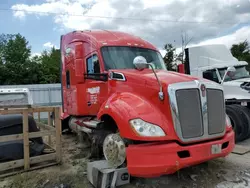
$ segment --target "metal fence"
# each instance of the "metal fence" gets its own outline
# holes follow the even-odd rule
[[[59,83],[57,84],[43,84],[25,85],[8,85],[0,86],[0,90],[2,88],[27,88],[29,89],[32,96],[33,101],[34,105],[45,106],[61,106],[62,102],[61,95],[61,84]],[[47,116],[47,114],[41,113],[41,118],[46,118]]]

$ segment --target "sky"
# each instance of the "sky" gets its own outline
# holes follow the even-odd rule
[[[163,48],[166,43],[172,43],[176,48],[180,49],[181,45],[181,36],[184,34],[189,42],[188,46],[208,44],[225,44],[229,49],[231,45],[246,40],[250,40],[250,0],[10,0],[0,0],[0,33],[11,34],[19,33],[26,37],[32,49],[32,54],[38,54],[45,50],[54,46],[59,49],[60,43],[60,36],[68,32],[79,30],[102,29],[123,31],[140,37],[150,42],[154,45],[164,54]]]

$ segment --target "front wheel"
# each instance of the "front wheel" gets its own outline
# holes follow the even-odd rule
[[[116,168],[120,166],[125,163],[126,157],[126,148],[124,140],[123,140],[119,134],[120,133],[113,133],[108,135],[107,135],[103,143],[103,153],[105,158],[112,167]]]

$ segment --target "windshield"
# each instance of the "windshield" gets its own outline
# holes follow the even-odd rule
[[[119,47],[115,46],[117,47],[104,47],[101,49],[104,62],[105,66],[105,70],[114,69],[134,69],[133,61],[136,56],[143,56],[147,61],[149,63],[156,69],[161,69],[166,70],[166,68],[163,60],[161,55],[158,52],[148,49],[136,47]]]
[[[235,66],[236,72],[232,75],[226,75],[224,82],[229,81],[240,79],[243,78],[249,78],[250,76],[248,71],[247,71],[245,66]],[[228,68],[224,68],[222,69],[218,69],[218,70],[220,74],[220,75],[222,79],[224,75],[227,69]]]

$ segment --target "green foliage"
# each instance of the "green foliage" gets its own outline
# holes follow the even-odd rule
[[[0,37],[0,85],[26,84],[53,83],[60,83],[60,50],[53,48],[51,50],[42,52],[41,56],[37,56],[31,57],[31,48],[27,40],[21,34],[9,35],[1,34]]]
[[[176,57],[175,58],[175,53],[174,53],[176,49],[174,48],[172,44],[166,44],[164,47],[164,48],[166,51],[166,53],[164,57],[163,58],[166,66],[168,70],[172,71],[173,70],[174,70],[173,64],[174,60]]]
[[[231,50],[232,55],[236,58],[241,61],[245,61],[248,62],[249,66],[248,64],[248,70],[250,70],[250,45],[248,41],[246,40],[243,42],[241,42],[237,44],[233,44],[230,50]]]
[[[41,56],[41,70],[43,74],[41,78],[41,83],[60,83],[60,50],[58,49],[52,48],[51,51],[44,51]]]

